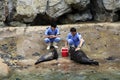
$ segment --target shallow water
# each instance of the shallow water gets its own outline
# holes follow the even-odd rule
[[[83,70],[80,72],[75,73],[77,72],[69,72],[57,71],[53,71],[46,73],[34,73],[24,74],[20,74],[12,73],[9,77],[3,78],[1,79],[4,80],[120,80],[120,71],[116,72],[108,73],[109,72],[104,72],[100,73],[102,72],[97,72],[89,70],[90,71],[86,70]]]

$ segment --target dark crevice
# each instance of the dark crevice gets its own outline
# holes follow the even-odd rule
[[[52,18],[46,15],[41,14],[37,14],[36,18],[35,18],[31,24],[31,26],[46,25],[51,24],[51,23],[56,22],[57,22],[57,19]]]
[[[118,10],[118,11],[114,13],[117,15],[118,21],[120,21],[120,10]]]
[[[44,25],[49,24],[49,21],[47,15],[46,17],[42,17],[45,15],[39,14],[38,13],[36,17],[31,24],[31,26],[35,25],[34,26],[40,25]]]

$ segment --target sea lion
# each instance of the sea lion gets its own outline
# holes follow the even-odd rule
[[[75,47],[70,47],[69,51],[70,55],[70,59],[78,63],[92,65],[98,65],[100,64],[96,61],[89,59],[86,55],[82,50],[79,50],[75,51]]]
[[[35,63],[35,65],[39,64],[39,63],[52,60],[56,59],[57,60],[58,59],[58,55],[57,51],[54,46],[50,46],[50,52],[47,54],[41,56]]]

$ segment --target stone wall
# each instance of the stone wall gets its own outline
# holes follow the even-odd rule
[[[56,22],[60,24],[70,23],[83,22],[91,21],[106,22],[106,21],[108,22],[119,21],[120,19],[120,0],[14,0],[16,1],[10,0],[1,0],[0,3],[0,22],[1,26],[3,26],[5,22],[6,25],[19,26],[23,26],[24,23],[26,25],[24,26],[31,25],[39,25],[50,24],[53,18]]]

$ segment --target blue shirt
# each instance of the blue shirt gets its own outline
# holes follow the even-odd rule
[[[70,33],[69,32],[67,36],[67,40],[70,39],[71,39],[75,42],[80,42],[80,40],[82,37],[80,33],[76,33],[74,36]]]
[[[45,35],[59,35],[59,33],[60,35],[59,30],[57,26],[54,31],[53,29],[52,31],[51,27],[48,27],[45,32]]]

